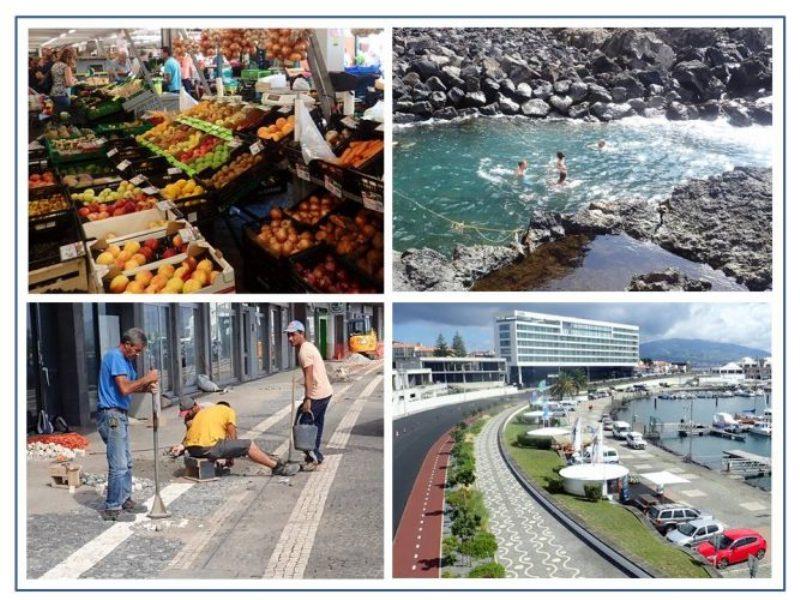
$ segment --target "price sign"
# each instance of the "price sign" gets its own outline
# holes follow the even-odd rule
[[[101,144],[101,145],[106,143],[107,141],[108,140],[104,137],[99,137],[101,138],[97,138],[97,142]]]
[[[378,195],[373,192],[366,191],[362,191],[362,201],[365,208],[379,212],[383,213],[383,203],[382,196]]]
[[[130,179],[131,183],[137,186],[142,183],[146,181],[146,179],[143,175],[139,174]]]
[[[237,138],[233,138],[232,140],[228,141],[227,145],[232,148],[234,149],[238,148],[242,145],[242,141],[241,140]]]
[[[188,214],[188,218],[189,222],[193,223],[197,221],[197,212],[192,212]]]
[[[172,167],[167,170],[168,175],[178,175],[182,173],[181,169],[177,167]]]
[[[59,248],[60,258],[62,262],[73,259],[84,255],[82,243],[78,242],[62,246]]]
[[[302,179],[306,181],[311,181],[310,172],[307,165],[300,163],[295,163],[295,170],[298,178]]]
[[[48,221],[48,222],[37,224],[34,226],[34,230],[37,231],[43,231],[49,229],[55,228],[56,224],[56,221]]]
[[[195,233],[193,228],[184,228],[178,231],[181,239],[184,243],[195,241],[196,238]]]
[[[174,206],[170,201],[164,200],[156,202],[156,208],[161,211],[165,211],[169,210],[174,209]]]
[[[128,168],[131,164],[131,162],[127,160],[123,160],[123,161],[116,165],[117,170],[122,171],[123,171]]]
[[[117,148],[114,148],[112,149],[106,153],[107,157],[110,158],[118,154],[119,152]]]
[[[328,175],[324,175],[324,188],[336,197],[341,198],[342,196],[342,184],[332,179]]]
[[[252,155],[256,155],[260,153],[263,149],[263,146],[260,141],[257,141],[250,145],[250,151]]]
[[[142,190],[145,194],[150,195],[157,195],[159,192],[158,188],[157,188],[153,186],[148,186]]]

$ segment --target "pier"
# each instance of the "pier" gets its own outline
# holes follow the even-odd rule
[[[771,458],[759,455],[742,450],[735,449],[723,451],[725,458],[727,471],[747,476],[754,476],[771,475]]]

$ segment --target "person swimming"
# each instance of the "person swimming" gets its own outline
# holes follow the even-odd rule
[[[524,160],[519,161],[517,165],[516,174],[517,177],[523,177],[527,168],[528,164],[526,160],[522,159]]]
[[[561,185],[565,182],[567,177],[568,171],[566,163],[566,158],[563,152],[556,152],[557,159],[556,164],[556,169],[559,176],[556,184]]]

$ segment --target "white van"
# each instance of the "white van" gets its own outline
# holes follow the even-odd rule
[[[643,437],[641,433],[631,431],[626,436],[626,445],[633,449],[645,449],[647,446],[647,441]]]
[[[612,435],[614,439],[623,440],[625,439],[627,434],[632,431],[631,425],[624,421],[614,421],[612,424]]]
[[[619,455],[616,449],[612,448],[603,448],[603,462],[610,464],[619,464],[620,460]],[[584,452],[584,462],[591,462],[592,458],[592,451],[591,447]]]

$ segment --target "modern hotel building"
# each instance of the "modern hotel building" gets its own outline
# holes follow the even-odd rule
[[[499,356],[507,360],[510,382],[526,385],[536,385],[541,381],[556,375],[562,370],[582,369],[587,373],[589,380],[605,379],[630,376],[639,362],[639,326],[520,311],[496,313],[494,327],[495,347]]]

